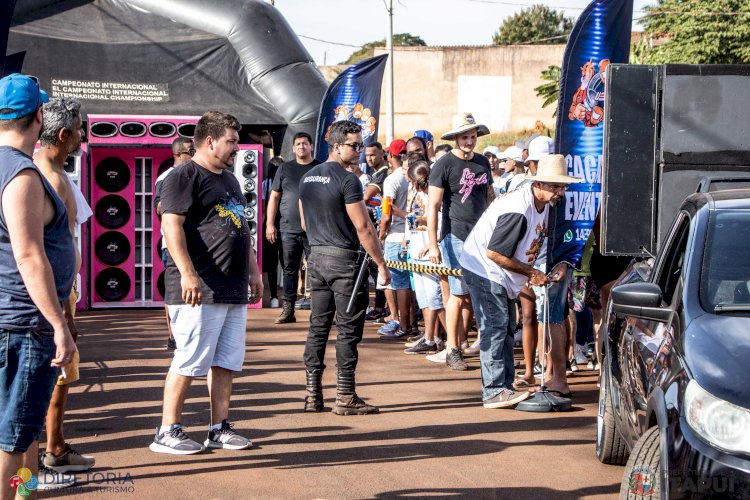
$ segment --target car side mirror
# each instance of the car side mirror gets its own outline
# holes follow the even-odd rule
[[[664,322],[668,321],[671,316],[672,312],[669,308],[661,307],[662,299],[662,292],[657,284],[646,282],[624,284],[613,288],[611,293],[612,307],[614,312],[643,319]]]

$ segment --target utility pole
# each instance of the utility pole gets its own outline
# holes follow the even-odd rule
[[[388,28],[388,35],[386,39],[386,49],[388,54],[388,58],[386,66],[386,108],[387,112],[386,131],[386,147],[390,144],[394,137],[394,86],[393,63],[393,0],[387,0]]]

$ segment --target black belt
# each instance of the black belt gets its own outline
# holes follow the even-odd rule
[[[317,253],[325,255],[350,258],[358,261],[363,254],[364,253],[358,250],[353,250],[345,249],[333,246],[319,245],[311,247],[311,253]]]

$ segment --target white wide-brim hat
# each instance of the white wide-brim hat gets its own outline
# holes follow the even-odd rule
[[[583,182],[583,179],[567,175],[567,167],[563,155],[557,154],[548,154],[541,156],[538,162],[536,174],[532,176],[527,175],[528,178],[538,182],[560,184],[570,184]]]
[[[475,129],[477,130],[477,136],[481,136],[489,134],[489,130],[485,125],[477,124],[475,119],[472,113],[460,113],[454,117],[452,130],[442,135],[440,139],[447,140],[453,140],[459,135],[470,130]]]

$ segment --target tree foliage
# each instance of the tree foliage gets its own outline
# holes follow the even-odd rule
[[[537,96],[544,99],[542,107],[546,107],[553,104],[557,105],[561,72],[561,66],[551,65],[541,72],[541,78],[547,82],[534,88]],[[556,109],[552,116],[556,116]]]
[[[498,30],[493,36],[493,44],[498,45],[508,45],[528,42],[566,35],[570,33],[574,25],[574,19],[567,17],[562,13],[546,6],[537,4],[522,10],[518,13],[506,19],[500,26]],[[558,44],[566,42],[564,37],[550,40],[539,41],[540,44]]]
[[[646,7],[646,16],[642,22],[646,38],[653,42],[653,46],[637,47],[639,54],[644,62],[653,64],[670,63],[711,64],[750,64],[750,3],[746,0],[659,0],[657,5]]]
[[[362,48],[352,53],[346,61],[340,64],[350,65],[371,57],[373,57],[375,47],[386,47],[386,39],[383,39],[375,41],[369,42],[363,45]],[[421,37],[407,33],[399,33],[393,35],[393,46],[425,46],[427,45]]]

